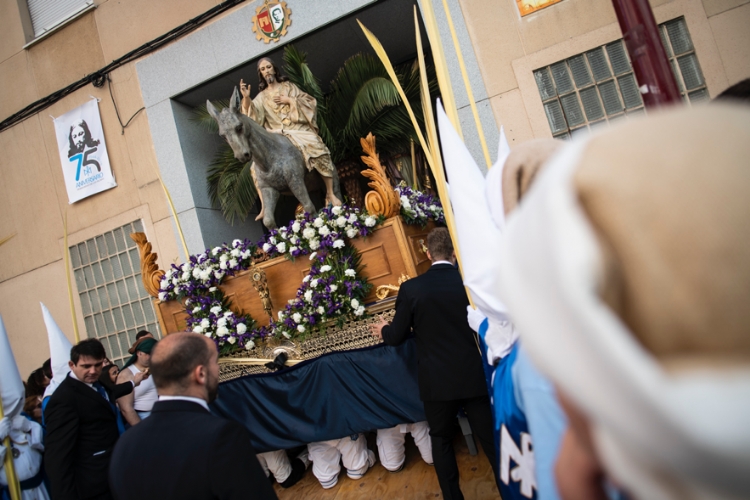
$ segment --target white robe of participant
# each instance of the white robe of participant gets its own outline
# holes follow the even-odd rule
[[[44,449],[41,426],[35,422],[30,421],[21,415],[16,415],[13,419],[3,418],[0,422],[0,442],[9,435],[15,449],[19,452],[19,456],[13,460],[16,475],[19,481],[24,481],[32,478],[38,474],[41,468]],[[22,500],[50,500],[49,495],[43,483],[34,488],[23,490],[21,496]],[[0,445],[0,483],[3,487],[8,485],[5,467],[6,446]]]
[[[403,465],[405,461],[405,434],[411,433],[423,459],[427,464],[432,465],[433,463],[431,440],[429,434],[429,424],[425,421],[415,423],[401,424],[391,428],[378,430],[376,442],[381,463],[383,467],[392,472],[398,471]]]
[[[275,451],[267,452],[257,454],[258,459],[267,477],[272,473],[275,479],[278,483],[282,483],[288,479],[292,472],[292,467],[288,457],[284,450],[279,450]]]
[[[347,476],[353,479],[359,479],[376,463],[375,454],[367,448],[367,443],[364,435],[360,433],[355,436],[349,436],[342,438],[308,444],[309,457],[313,464],[313,473],[324,489],[333,488],[337,483],[339,474],[341,469],[340,462],[342,462],[347,471]]]

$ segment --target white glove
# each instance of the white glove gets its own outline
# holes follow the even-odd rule
[[[13,419],[12,424],[12,428],[25,433],[29,433],[31,430],[31,422],[25,417],[21,415],[16,415]]]
[[[9,434],[11,426],[11,422],[9,418],[5,417],[3,417],[0,421],[0,441],[3,441]]]
[[[479,329],[482,323],[486,318],[479,309],[475,309],[469,305],[467,308],[467,318],[469,325],[475,332],[479,333]]]

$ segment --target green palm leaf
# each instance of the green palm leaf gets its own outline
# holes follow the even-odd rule
[[[236,219],[244,221],[257,201],[258,196],[251,173],[251,163],[243,163],[237,160],[228,144],[223,144],[209,167],[207,178],[209,195],[213,206],[220,208],[225,219],[232,225]]]

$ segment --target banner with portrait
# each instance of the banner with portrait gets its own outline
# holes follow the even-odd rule
[[[95,194],[117,186],[111,169],[106,147],[97,100],[92,100],[54,119],[55,129],[60,157],[67,191],[70,204]]]

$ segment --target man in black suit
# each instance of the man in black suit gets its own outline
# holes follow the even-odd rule
[[[276,499],[275,494],[258,461],[247,430],[238,423],[213,416],[209,413],[208,404],[216,398],[219,374],[217,347],[211,340],[199,334],[182,332],[168,335],[156,345],[152,353],[150,369],[160,398],[154,405],[151,416],[129,430],[122,436],[115,449],[110,470],[110,482],[115,499],[121,500],[178,499],[182,500],[227,499]]]
[[[45,442],[45,469],[50,480],[51,496],[54,500],[111,499],[107,476],[112,451],[119,436],[115,407],[108,400],[105,391],[98,381],[106,354],[103,345],[96,339],[87,339],[80,342],[71,349],[69,365],[71,372],[54,392],[45,410],[45,419],[47,432]]]
[[[455,266],[454,250],[447,228],[436,228],[427,237],[428,258],[433,262],[427,273],[402,283],[396,301],[396,312],[392,323],[382,322],[372,326],[374,336],[381,337],[388,345],[397,345],[403,342],[413,328],[417,346],[419,388],[430,430],[435,469],[444,499],[464,499],[459,486],[459,473],[452,442],[455,432],[457,412],[464,409],[474,433],[478,438],[497,478],[497,473],[490,404],[477,340],[467,321],[466,311],[469,304],[460,273]]]

